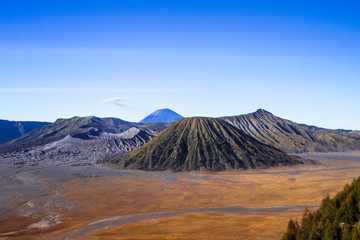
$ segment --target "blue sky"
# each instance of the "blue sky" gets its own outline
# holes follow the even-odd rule
[[[161,108],[170,108],[184,116],[207,116],[214,117],[247,113],[263,108],[279,116],[299,122],[331,128],[360,129],[360,4],[356,1],[199,1],[195,0],[137,1],[90,1],[29,1],[0,1],[0,119],[53,121],[61,117],[83,116],[116,117],[131,121],[138,121],[154,110]]]

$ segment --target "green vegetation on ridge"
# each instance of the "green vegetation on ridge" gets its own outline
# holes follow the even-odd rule
[[[306,209],[300,225],[295,221],[291,220],[289,221],[287,230],[282,239],[285,240],[312,240],[329,239],[333,240],[337,239],[352,240],[360,239],[360,177],[353,181],[351,185],[346,185],[345,188],[332,199],[328,196],[323,200],[319,209],[312,213]]]

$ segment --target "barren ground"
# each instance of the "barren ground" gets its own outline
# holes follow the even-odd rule
[[[94,165],[86,166],[73,166],[65,163],[55,166],[50,164],[33,166],[4,164],[0,165],[0,239],[183,239],[279,239],[285,229],[289,218],[300,219],[305,207],[316,208],[327,194],[333,195],[339,191],[354,178],[360,176],[360,151],[355,152],[319,154],[307,154],[306,157],[316,159],[319,165],[307,165],[259,170],[236,171],[215,173],[162,173],[114,170]]]

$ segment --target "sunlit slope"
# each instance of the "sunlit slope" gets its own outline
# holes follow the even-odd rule
[[[350,132],[320,128],[303,124],[299,124],[292,121],[280,118],[262,109],[260,109],[253,113],[243,115],[224,117],[221,118],[263,143],[270,145],[288,153],[295,153],[319,151],[321,152],[336,151],[353,150],[360,149],[360,135]]]
[[[106,160],[117,165],[121,168],[125,168],[147,170],[168,170],[181,171],[204,170],[218,171],[234,169],[260,168],[273,166],[295,164],[303,162],[299,158],[287,155],[283,152],[272,147],[261,143],[225,121],[220,119],[201,117],[195,117],[178,120],[145,145],[129,153],[116,155]]]

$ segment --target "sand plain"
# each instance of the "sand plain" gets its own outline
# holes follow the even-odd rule
[[[96,165],[76,166],[66,165],[26,166],[0,165],[1,184],[0,229],[0,239],[279,239],[286,227],[289,218],[300,219],[306,206],[311,209],[316,208],[327,194],[333,196],[354,178],[360,176],[360,151],[341,153],[313,154],[302,155],[316,160],[318,164],[312,164],[256,170],[220,172],[216,173],[202,172],[183,173],[127,171],[110,169]]]

